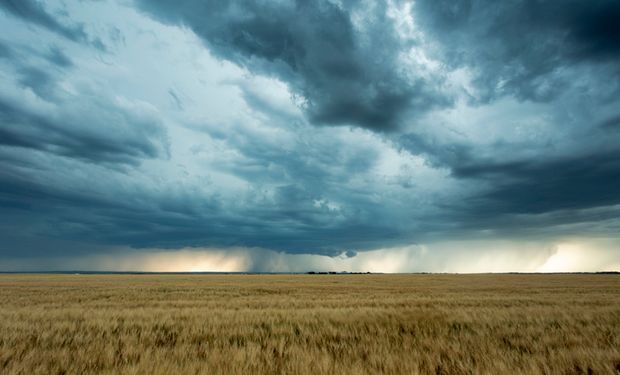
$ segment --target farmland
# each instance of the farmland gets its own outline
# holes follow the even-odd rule
[[[620,275],[223,275],[82,275],[0,274],[0,374],[74,374],[273,373],[316,374],[347,373],[518,374],[620,374]]]

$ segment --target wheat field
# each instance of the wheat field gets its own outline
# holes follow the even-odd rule
[[[620,275],[31,275],[0,275],[0,374],[234,374],[239,373],[344,374],[404,373],[410,374],[620,374]]]

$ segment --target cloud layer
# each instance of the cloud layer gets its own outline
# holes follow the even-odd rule
[[[208,248],[244,257],[244,270],[276,270],[275,264],[259,262],[262,258],[285,262],[282,270],[302,270],[304,264],[327,268],[338,265],[361,271],[371,254],[408,265],[394,270],[450,270],[448,259],[484,258],[489,266],[518,253],[513,244],[523,244],[524,270],[541,268],[550,257],[549,249],[572,240],[601,245],[608,254],[620,230],[620,105],[620,35],[620,9],[615,1],[418,1],[414,3],[394,1],[240,2],[218,1],[27,1],[0,1],[0,199],[0,258],[15,265],[35,264],[35,259],[102,259],[110,254],[144,260],[147,253]],[[497,259],[476,248],[492,242],[497,244]],[[410,249],[402,260],[396,249]]]

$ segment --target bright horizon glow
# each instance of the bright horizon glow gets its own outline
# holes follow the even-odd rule
[[[63,270],[136,272],[289,272],[302,273],[311,271],[393,273],[506,273],[510,272],[537,273],[620,271],[620,254],[615,250],[614,241],[605,240],[561,242],[555,246],[540,248],[532,244],[489,241],[485,242],[450,242],[431,245],[419,245],[381,249],[357,253],[353,256],[329,256],[313,254],[291,254],[256,248],[202,249],[190,248],[166,251],[158,250],[142,250],[135,253],[116,250],[105,254],[63,259],[43,259],[33,260],[32,264],[36,264],[35,269],[23,269],[23,271],[40,270],[44,271]],[[12,266],[9,261],[0,271],[9,271]],[[461,252],[463,246],[467,246],[468,252]]]
[[[541,272],[545,273],[552,272],[574,272],[579,270],[584,260],[584,249],[575,244],[568,243],[559,245],[556,253],[549,258],[544,264],[537,269],[537,272]]]

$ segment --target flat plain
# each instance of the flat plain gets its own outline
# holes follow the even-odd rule
[[[5,374],[187,374],[242,373],[341,374],[392,373],[423,374],[620,374],[620,275],[237,275],[78,275],[0,274],[0,373]]]

